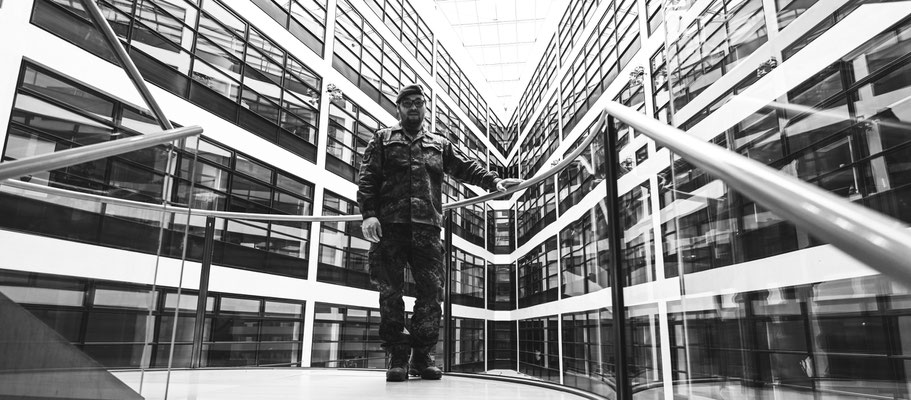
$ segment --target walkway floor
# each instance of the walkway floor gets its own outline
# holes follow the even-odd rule
[[[469,400],[495,399],[562,400],[579,400],[585,398],[565,392],[531,385],[486,379],[452,376],[445,376],[439,381],[429,381],[413,378],[406,382],[386,383],[384,371],[317,369],[255,369],[251,370],[187,370],[171,371],[167,400],[309,399],[352,400],[396,399],[401,400],[450,399]],[[148,400],[165,400],[166,372],[117,371],[112,373]]]

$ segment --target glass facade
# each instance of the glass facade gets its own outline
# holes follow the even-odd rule
[[[399,89],[403,86],[413,82],[422,83],[422,79],[417,75],[412,65],[401,57],[374,27],[363,18],[362,14],[346,0],[342,0],[337,3],[335,26],[335,45],[333,49],[332,65],[334,69],[354,84],[372,100],[378,104],[391,115],[397,115],[394,101]],[[429,89],[424,93],[433,98]],[[425,82],[424,87],[430,88]]]
[[[476,307],[484,307],[485,281],[485,276],[486,268],[484,259],[457,248],[453,248],[451,256],[452,268],[452,274],[450,278],[451,291],[450,289],[452,303]]]
[[[153,290],[151,286],[112,281],[6,270],[0,270],[0,293],[23,306],[39,319],[107,368],[164,368],[169,366],[169,354],[173,352],[172,367],[190,368],[192,356],[201,358],[201,367],[301,366],[300,360],[304,307],[302,302],[210,292],[206,298],[200,354],[193,355],[194,329],[197,316],[198,292],[184,290],[180,293],[170,288]]]
[[[327,2],[323,0],[294,0],[283,2],[277,2],[273,0],[253,0],[253,2],[289,32],[319,55],[322,56],[325,45],[327,14]]]
[[[43,173],[27,179],[41,185],[152,203],[161,203],[163,199],[201,209],[255,213],[312,215],[313,184],[256,159],[204,137],[189,139],[169,157],[163,146]],[[27,62],[22,68],[3,159],[12,160],[132,136],[156,130],[153,120],[146,112]],[[134,251],[180,257],[183,250],[180,240],[186,222],[168,214],[163,235],[159,232],[162,216],[156,212],[146,212],[136,215],[117,207],[100,207],[92,201],[50,202],[38,197],[20,197],[6,193],[2,206],[11,217],[0,222],[8,229]],[[300,265],[308,259],[309,223],[243,221],[219,218],[215,222],[216,236],[212,261],[233,267],[306,278],[307,270]],[[185,256],[192,260],[202,260],[205,218],[189,219],[189,244]],[[65,230],[51,222],[33,223],[49,215],[74,222]]]
[[[374,132],[381,128],[386,128],[383,124],[349,98],[343,95],[339,98],[330,101],[329,117],[326,169],[352,182],[356,182],[356,178],[365,149]]]
[[[311,366],[337,368],[385,368],[386,362],[386,353],[380,346],[382,342],[379,336],[379,327],[380,317],[379,310],[331,304],[317,303],[315,307],[313,343]]]
[[[422,17],[417,13],[410,1],[406,0],[369,0],[368,4],[375,13],[382,18],[385,24],[393,34],[408,50],[428,73],[431,73],[433,54],[432,50],[434,41],[433,33]]]
[[[102,0],[99,5],[176,125],[203,125],[201,137],[22,177],[18,180],[80,194],[50,194],[0,181],[0,255],[9,260],[0,271],[0,291],[108,369],[284,366],[385,369],[387,360],[378,335],[379,313],[366,262],[370,247],[356,221],[306,223],[182,214],[179,209],[286,215],[358,215],[355,181],[364,148],[376,130],[395,121],[394,97],[403,83],[422,82],[428,94],[427,123],[461,151],[504,176],[529,178],[543,173],[591,135],[599,135],[565,170],[512,196],[454,211],[450,283],[453,304],[451,354],[440,344],[435,360],[463,373],[503,370],[613,398],[617,380],[617,317],[625,323],[626,374],[637,398],[909,398],[908,291],[892,278],[875,273],[627,125],[617,121],[617,198],[607,198],[607,147],[596,125],[601,104],[610,99],[707,141],[901,221],[911,223],[911,116],[911,21],[902,1],[621,0],[572,2],[558,14],[559,26],[542,39],[514,113],[505,115],[487,98],[468,61],[454,58],[456,44],[431,23],[420,0],[238,0]],[[115,77],[117,59],[76,1],[34,0],[19,27],[38,42],[59,45],[68,62],[47,55],[47,48],[2,56],[11,86],[0,98],[8,106],[2,143],[2,162],[160,131],[154,118]],[[476,196],[478,190],[447,178],[444,184],[444,203]],[[627,296],[624,310],[611,306],[614,290]],[[406,295],[414,294],[414,281],[406,270]],[[614,227],[607,217],[615,207],[620,217]],[[87,195],[133,201],[119,204]]]
[[[152,83],[252,133],[308,160],[315,161],[321,85],[322,78],[276,43],[225,6],[214,0],[204,1],[201,8],[196,2],[174,1],[142,1],[143,7],[135,7],[129,2],[100,3],[110,24],[123,28],[115,30],[130,47],[132,57],[142,75]],[[35,2],[32,23],[103,58],[115,61],[112,53],[85,15],[80,3],[60,0],[40,0]]]
[[[340,284],[346,286],[369,289],[373,286],[370,282],[367,258],[370,244],[363,236],[360,221],[327,221],[321,223],[319,258],[317,277],[318,281]],[[359,214],[359,209],[356,202],[344,198],[326,190],[324,195],[322,216]]]
[[[488,135],[488,120],[487,115],[488,109],[486,101],[482,98],[478,90],[467,77],[462,69],[452,58],[442,45],[438,45],[436,57],[437,62],[435,71],[436,81],[443,93],[447,93],[450,97],[467,116],[472,123],[478,128],[483,135]]]

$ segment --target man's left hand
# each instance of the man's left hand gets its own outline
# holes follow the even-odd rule
[[[500,192],[504,192],[510,188],[520,184],[525,181],[521,179],[510,178],[506,178],[501,180],[497,184],[497,190]]]

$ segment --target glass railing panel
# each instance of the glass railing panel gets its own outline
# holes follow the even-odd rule
[[[99,189],[83,186],[78,179],[61,180],[61,171],[53,171],[45,177],[32,176],[24,186],[8,181],[0,184],[0,207],[4,216],[2,223],[4,242],[11,246],[5,254],[23,254],[23,258],[7,264],[0,272],[0,291],[22,315],[30,315],[33,322],[21,321],[16,325],[30,328],[22,340],[31,342],[35,360],[42,360],[41,351],[55,352],[46,364],[25,361],[7,366],[3,372],[30,379],[25,392],[3,393],[15,396],[42,396],[46,390],[56,390],[47,397],[111,398],[105,393],[90,394],[91,390],[114,390],[115,398],[129,398],[164,392],[165,383],[145,381],[143,372],[155,369],[190,366],[190,354],[196,302],[193,294],[181,293],[179,303],[176,296],[182,291],[180,249],[187,245],[174,219],[186,219],[185,215],[176,216],[155,203],[111,204],[93,192],[105,194],[124,189],[117,185]],[[132,369],[140,372],[128,379],[119,379],[107,372],[115,369]],[[36,385],[31,375],[55,376],[45,385]],[[87,379],[106,389],[90,389],[84,383]],[[61,186],[87,193],[49,190]],[[92,165],[110,166],[114,160],[104,159]],[[71,168],[68,177],[87,176]],[[4,329],[4,335],[16,333],[17,329]],[[17,314],[5,310],[4,317]],[[6,354],[14,354],[17,349],[11,348]],[[3,385],[10,390],[17,385]],[[130,159],[131,152],[122,158]]]
[[[791,398],[906,398],[909,394],[906,353],[903,337],[906,329],[908,291],[882,276],[859,277],[722,294],[698,298],[688,298],[668,304],[675,394],[686,396],[706,396],[713,398],[722,395],[746,398],[770,398],[774,393]]]
[[[908,398],[907,350],[903,340],[911,328],[906,323],[908,290],[888,276],[877,274],[873,267],[850,258],[815,236],[821,232],[807,232],[684,160],[675,159],[660,184],[662,240],[666,276],[680,279],[681,299],[667,303],[672,383],[675,395],[691,397],[796,398]],[[773,100],[721,135],[713,142],[853,202],[905,222],[911,221],[907,205],[911,198],[906,170],[911,140],[911,85],[908,80],[908,47],[902,38],[910,26],[906,21],[888,29],[788,92],[784,99]]]

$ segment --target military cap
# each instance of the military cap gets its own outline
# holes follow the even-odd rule
[[[398,104],[405,96],[415,94],[419,94],[424,97],[423,89],[420,84],[409,84],[411,85],[404,86],[399,92],[396,99],[396,104]]]

